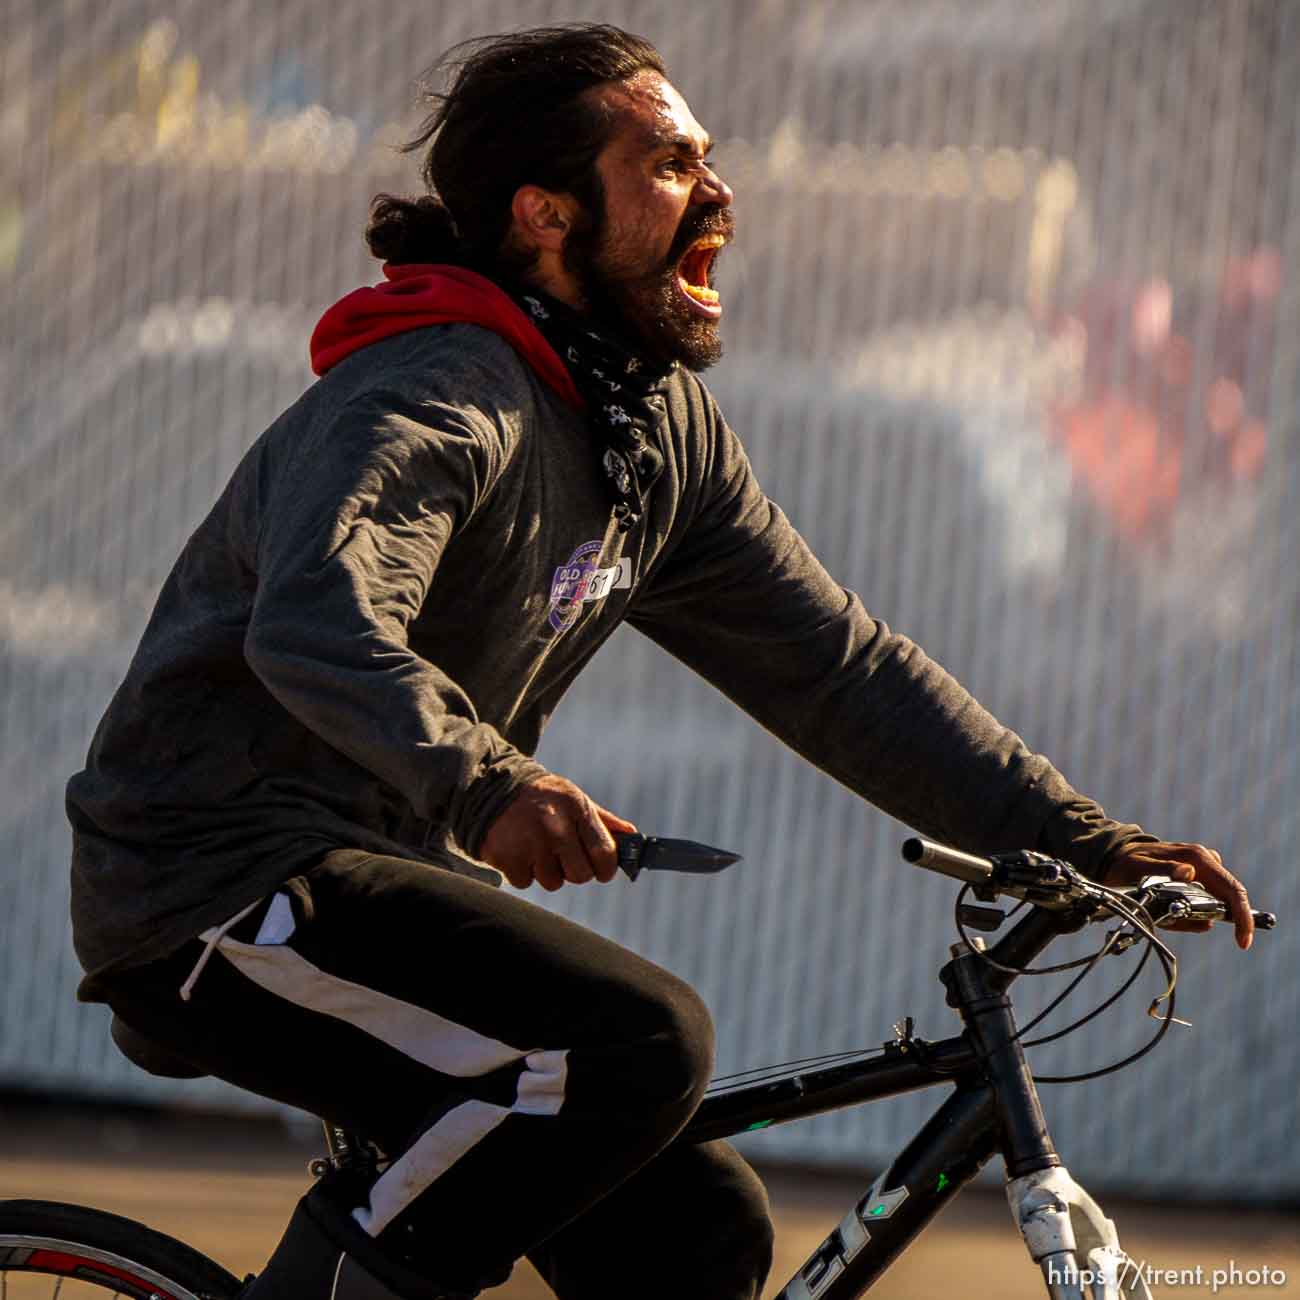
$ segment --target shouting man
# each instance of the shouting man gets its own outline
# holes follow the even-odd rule
[[[204,1071],[370,1135],[387,1159],[370,1182],[325,1180],[303,1199],[270,1263],[246,1293],[255,1299],[474,1295],[527,1255],[564,1300],[755,1300],[771,1263],[771,1230],[763,1186],[727,1143],[665,1148],[697,1107],[712,1069],[712,1025],[696,993],[665,970],[493,884],[556,888],[615,876],[615,835],[635,828],[532,758],[545,722],[572,680],[622,621],[694,668],[807,758],[898,818],[969,851],[1035,847],[1117,882],[1157,870],[1200,881],[1230,904],[1243,948],[1252,936],[1246,895],[1214,852],[1115,822],[988,714],[943,671],[832,580],[756,482],[742,448],[697,375],[721,356],[714,262],[733,236],[732,192],[710,162],[710,142],[647,41],[603,25],[529,31],[473,43],[412,147],[425,150],[423,198],[376,198],[367,237],[388,281],[350,294],[324,314],[311,341],[318,382],[256,441],[168,577],[137,654],[68,793],[74,830],[73,911],[84,999],[110,1003],[122,1028]]]

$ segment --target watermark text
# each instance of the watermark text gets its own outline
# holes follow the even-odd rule
[[[1266,1264],[1241,1263],[1231,1258],[1224,1267],[1209,1267],[1201,1265],[1178,1268],[1157,1266],[1150,1263],[1131,1260],[1124,1261],[1116,1270],[1115,1278],[1123,1289],[1133,1289],[1139,1281],[1153,1289],[1159,1287],[1182,1287],[1208,1289],[1214,1295],[1227,1288],[1277,1288],[1287,1285],[1286,1271]],[[1051,1285],[1073,1281],[1076,1285],[1089,1286],[1103,1282],[1105,1278],[1101,1270],[1086,1268],[1069,1270],[1048,1261],[1046,1281]]]

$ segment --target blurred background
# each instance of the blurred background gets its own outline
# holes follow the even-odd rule
[[[417,164],[392,149],[416,123],[415,80],[447,45],[476,34],[572,18],[610,20],[652,38],[717,148],[718,166],[737,192],[738,241],[720,260],[727,356],[708,379],[765,483],[839,580],[958,675],[977,697],[1111,811],[1167,837],[1216,844],[1282,924],[1241,956],[1226,929],[1180,940],[1179,1012],[1192,1022],[1131,1070],[1085,1085],[1043,1089],[1047,1115],[1070,1170],[1096,1190],[1216,1201],[1297,1202],[1296,1079],[1300,1071],[1300,564],[1300,4],[1275,0],[816,0],[388,1],[0,0],[0,643],[0,1088],[250,1111],[272,1108],[222,1086],[147,1079],[114,1053],[104,1008],[79,1006],[66,917],[69,838],[61,801],[178,551],[253,438],[311,382],[305,345],[316,316],[340,293],[380,277],[360,238],[372,194],[417,188]],[[721,1072],[879,1043],[904,1013],[931,1039],[956,1031],[934,975],[952,936],[952,888],[899,862],[902,829],[808,767],[646,641],[625,629],[599,656],[547,735],[541,758],[653,833],[685,835],[740,850],[746,861],[716,880],[667,877],[538,899],[660,961],[697,985],[715,1011]],[[745,1150],[836,1168],[879,1168],[940,1099],[931,1093],[756,1134]],[[1146,991],[1032,1060],[1043,1073],[1074,1073],[1127,1055],[1150,1035]],[[1041,1006],[1044,993],[1022,981],[1017,1002]]]

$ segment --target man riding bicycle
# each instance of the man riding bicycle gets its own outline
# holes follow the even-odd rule
[[[612,942],[492,885],[559,887],[615,876],[615,836],[635,827],[532,758],[547,718],[584,664],[624,620],[689,664],[805,757],[896,817],[972,852],[1031,846],[1116,882],[1157,871],[1200,882],[1230,905],[1242,947],[1252,936],[1247,894],[1211,849],[1167,842],[1111,818],[988,714],[953,679],[833,581],[755,479],[743,450],[697,375],[721,356],[713,261],[733,236],[732,192],[709,163],[710,142],[647,41],[610,27],[583,24],[473,42],[412,146],[425,150],[423,198],[377,197],[366,236],[388,279],[348,295],[323,315],[311,342],[318,381],[256,441],[171,571],[137,653],[67,794],[74,831],[73,913],[84,1000],[108,1002],[125,1025],[214,1075],[369,1135],[388,1159],[374,1180],[326,1179],[305,1197],[249,1297],[473,1296],[527,1255],[564,1300],[689,1294],[710,1300],[759,1296],[771,1259],[771,1225],[762,1183],[725,1142],[663,1151],[697,1107],[713,1066],[709,1012],[684,982]]]

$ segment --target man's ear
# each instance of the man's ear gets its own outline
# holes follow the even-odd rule
[[[553,193],[537,186],[526,185],[517,190],[511,203],[515,236],[538,250],[559,252],[572,225],[577,203],[571,196]]]

